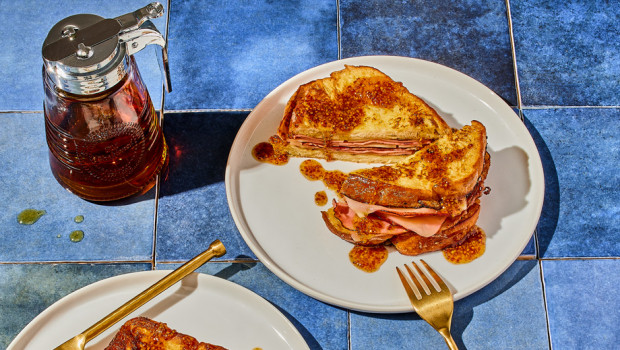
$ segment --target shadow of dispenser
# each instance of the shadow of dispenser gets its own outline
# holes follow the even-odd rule
[[[65,18],[52,27],[42,46],[45,126],[51,171],[59,183],[69,191],[84,199],[92,201],[110,201],[144,193],[153,187],[158,174],[168,165],[168,150],[161,125],[150,96],[138,70],[133,54],[152,44],[159,48],[158,57],[166,91],[171,91],[166,40],[149,19],[161,17],[165,11],[160,3],[153,3],[136,11],[115,18],[107,19],[91,14],[79,14]]]

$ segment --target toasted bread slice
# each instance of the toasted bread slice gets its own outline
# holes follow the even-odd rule
[[[346,65],[343,70],[334,72],[327,78],[316,80],[300,86],[287,103],[284,116],[278,129],[278,137],[288,142],[287,152],[292,156],[363,162],[391,163],[410,155],[420,148],[445,134],[450,133],[451,129],[435,110],[424,101],[411,93],[400,82],[396,82],[377,69],[371,67]]]
[[[191,336],[179,333],[168,327],[165,323],[161,323],[144,317],[138,317],[129,320],[125,323],[105,350],[227,350],[223,347],[202,342],[200,342]]]
[[[486,149],[486,128],[480,123],[474,120],[472,123],[450,134],[445,135],[406,159],[396,164],[358,170],[351,172],[340,188],[340,194],[357,201],[389,207],[408,208],[428,207],[440,210],[459,211],[464,208],[446,208],[452,205],[461,206],[466,196],[475,190],[485,170],[485,160],[488,156]]]

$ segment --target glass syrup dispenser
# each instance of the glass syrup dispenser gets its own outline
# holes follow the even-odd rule
[[[166,90],[171,92],[166,43],[164,38],[150,20],[162,16],[164,11],[161,3],[153,3],[134,12],[110,19],[91,14],[79,14],[65,18],[52,27],[42,47],[45,127],[51,170],[58,182],[69,191],[87,200],[94,201],[111,201],[147,192],[155,183],[157,175],[168,165],[168,151],[160,121],[134,59],[133,54],[154,43],[159,50],[160,65]]]

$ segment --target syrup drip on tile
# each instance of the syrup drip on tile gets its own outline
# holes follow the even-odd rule
[[[31,225],[38,221],[42,216],[46,214],[46,210],[26,209],[24,210],[18,214],[17,219],[18,223],[19,223],[23,225]]]
[[[376,272],[387,259],[388,255],[388,251],[386,247],[382,245],[374,246],[365,246],[355,245],[349,253],[349,259],[354,266],[363,271],[368,272]]]
[[[84,232],[81,230],[76,230],[71,232],[69,237],[71,241],[76,243],[82,241],[84,237]]]
[[[444,249],[443,254],[446,260],[454,264],[463,264],[471,262],[484,254],[486,247],[486,233],[480,228],[476,226],[476,232],[468,237],[464,242],[457,246]]]

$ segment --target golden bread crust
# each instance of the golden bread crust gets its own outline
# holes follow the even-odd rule
[[[226,350],[225,348],[216,345],[200,342],[194,338],[188,335],[180,333],[170,328],[164,323],[159,322],[143,317],[138,317],[129,320],[124,324],[111,342],[104,350]]]
[[[364,66],[347,66],[342,70],[331,73],[330,77],[316,80],[300,86],[289,100],[285,108],[284,116],[278,129],[278,136],[286,141],[300,137],[315,139],[315,145],[306,147],[328,151],[334,141],[358,142],[370,140],[411,141],[419,141],[420,145],[410,150],[411,154],[425,144],[451,131],[446,122],[423,100],[409,92],[401,83],[393,81],[390,77],[375,68]],[[325,153],[313,153],[313,158],[366,162],[368,157],[364,155],[348,154],[345,149],[341,152]],[[291,156],[309,156],[300,150],[291,150]],[[376,157],[373,161],[389,161],[391,157]]]
[[[404,160],[393,165],[362,169],[351,172],[340,189],[340,194],[360,202],[400,208],[413,208],[423,206],[437,208],[437,201],[441,200],[445,203],[451,198],[459,199],[472,192],[480,181],[484,171],[488,171],[490,160],[486,151],[486,129],[482,124],[473,120],[471,125],[467,125],[460,129],[435,141]]]

